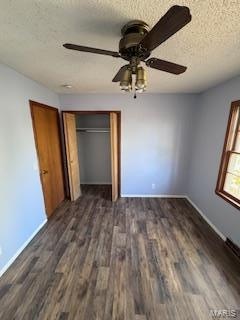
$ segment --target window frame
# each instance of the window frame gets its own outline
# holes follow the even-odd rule
[[[239,152],[234,151],[234,145],[235,147],[238,132],[237,128],[240,124],[240,100],[231,103],[231,107],[225,137],[221,160],[219,170],[217,183],[215,193],[238,209],[240,209],[240,199],[238,199],[224,190],[224,186],[226,178],[229,161],[231,154],[240,154]]]

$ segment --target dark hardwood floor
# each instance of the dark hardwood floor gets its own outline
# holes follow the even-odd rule
[[[125,320],[164,320],[211,319],[210,309],[219,309],[240,308],[240,265],[221,241],[185,199],[122,198],[113,204],[110,200],[110,188],[106,186],[84,186],[82,197],[74,203],[65,202],[13,264],[0,280],[0,320],[25,319],[45,319],[108,320],[112,319]]]

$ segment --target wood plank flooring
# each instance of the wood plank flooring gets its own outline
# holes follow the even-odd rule
[[[0,280],[0,320],[36,319],[117,320],[163,320],[212,319],[209,313],[210,309],[219,309],[240,308],[240,265],[221,241],[185,199],[121,198],[115,204],[110,201],[110,188],[106,186],[84,186],[82,197],[74,203],[65,202],[13,264]]]

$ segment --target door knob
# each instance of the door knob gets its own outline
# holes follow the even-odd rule
[[[49,172],[46,170],[42,170],[41,173],[43,175],[47,174]]]

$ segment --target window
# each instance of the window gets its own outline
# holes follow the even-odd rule
[[[236,101],[232,103],[228,123],[224,146],[221,161],[216,191],[217,194],[238,208],[240,208],[240,101]]]

